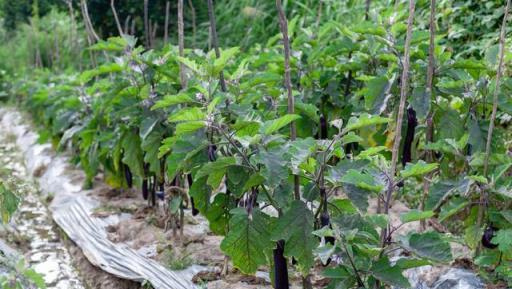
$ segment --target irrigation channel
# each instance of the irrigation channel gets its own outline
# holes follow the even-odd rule
[[[124,222],[129,222],[134,216],[130,213],[117,212],[98,217],[97,210],[100,205],[99,199],[91,197],[91,191],[82,190],[83,172],[70,165],[70,161],[64,153],[56,154],[50,144],[39,144],[37,134],[20,112],[10,108],[0,108],[0,168],[8,171],[10,177],[24,193],[23,202],[7,227],[12,228],[6,233],[4,228],[0,233],[0,254],[16,258],[22,255],[27,261],[27,265],[42,275],[48,288],[59,288],[79,289],[83,288],[124,289],[141,288],[141,284],[151,284],[153,288],[174,289],[208,288],[239,289],[264,289],[271,288],[268,272],[260,272],[250,280],[245,276],[235,276],[229,285],[223,280],[201,285],[194,284],[192,281],[198,273],[213,272],[210,265],[218,254],[218,264],[222,261],[223,254],[207,249],[209,243],[213,247],[218,247],[219,238],[208,233],[207,224],[203,223],[188,226],[189,239],[202,238],[200,242],[189,241],[195,265],[187,264],[178,270],[169,269],[154,259],[156,248],[152,245],[144,245],[137,249],[133,249],[133,242],[115,242],[109,234],[112,228]],[[422,289],[483,289],[484,285],[473,272],[458,268],[424,266],[405,272],[413,288]],[[9,273],[9,268],[0,263],[0,275]],[[13,243],[13,239],[19,240],[12,249],[7,243]],[[205,257],[209,262],[200,262]],[[292,288],[301,288],[295,284]]]

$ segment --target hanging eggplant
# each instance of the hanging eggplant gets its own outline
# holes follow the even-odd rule
[[[409,106],[407,110],[407,128],[406,135],[404,139],[403,149],[402,154],[402,165],[404,166],[412,160],[412,144],[414,140],[415,130],[418,123],[415,110],[410,106]]]
[[[208,159],[211,163],[212,162],[216,161],[216,152],[217,148],[216,145],[212,144],[209,144],[208,147]]]
[[[328,137],[328,125],[327,120],[324,115],[325,114],[321,114],[320,117],[320,124],[319,139],[327,139]]]
[[[274,280],[275,284],[274,289],[289,289],[288,273],[287,266],[287,261],[284,255],[284,248],[285,244],[284,240],[276,241],[276,247],[273,251],[274,267]]]
[[[149,191],[148,186],[148,182],[147,178],[144,178],[142,181],[142,195],[144,200],[148,200]]]
[[[130,168],[125,164],[123,164],[124,171],[124,175],[128,188],[132,188],[133,184],[133,177]]]
[[[150,189],[151,197],[151,206],[154,207],[156,206],[156,192],[157,180],[155,175],[154,174],[151,178],[152,182],[151,183]]]
[[[491,224],[492,225],[488,225],[486,229],[485,228],[484,233],[481,240],[483,247],[490,249],[494,249],[498,247],[499,246],[493,243],[492,244],[492,240],[495,235],[495,234],[498,229]]]
[[[190,197],[190,202],[192,211],[192,215],[195,216],[199,214],[199,212],[195,205],[193,197]],[[187,174],[187,178],[189,186],[189,188],[191,187],[193,183],[193,179],[191,174]]]

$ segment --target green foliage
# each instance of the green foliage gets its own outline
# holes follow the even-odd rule
[[[295,259],[298,271],[306,276],[316,264],[339,256],[341,261],[322,272],[331,279],[331,288],[380,287],[388,286],[409,287],[402,271],[414,267],[451,261],[450,238],[432,231],[397,236],[396,229],[406,223],[435,218],[446,225],[461,224],[461,229],[450,228],[453,234],[463,234],[468,247],[477,250],[485,223],[475,226],[479,199],[482,190],[490,194],[484,219],[499,229],[493,241],[504,254],[503,262],[485,250],[475,261],[482,269],[497,265],[499,278],[508,278],[506,267],[511,261],[509,236],[512,222],[507,205],[511,199],[510,110],[507,98],[512,92],[511,77],[504,76],[491,150],[489,172],[486,178],[483,170],[485,148],[496,65],[495,40],[483,56],[471,46],[470,35],[483,35],[478,31],[462,31],[464,11],[450,10],[449,0],[440,3],[435,55],[437,64],[433,92],[426,93],[426,64],[428,60],[427,1],[419,1],[411,50],[411,86],[408,90],[408,105],[416,111],[419,123],[411,140],[412,161],[403,166],[398,165],[396,176],[390,174],[393,139],[398,129],[396,125],[397,96],[399,92],[407,9],[404,1],[392,6],[385,1],[373,1],[369,21],[363,21],[364,1],[287,1],[292,51],[291,68],[295,113],[289,115],[287,94],[283,88],[283,51],[272,2],[243,0],[216,2],[220,42],[220,58],[212,51],[188,49],[180,57],[176,46],[145,50],[130,36],[109,38],[84,51],[83,56],[96,55],[97,66],[84,60],[82,72],[37,69],[23,77],[8,74],[14,81],[10,90],[41,126],[42,136],[62,149],[70,148],[76,163],[85,170],[89,184],[100,171],[111,186],[118,188],[126,187],[124,167],[129,167],[136,185],[149,178],[170,182],[190,174],[193,180],[188,192],[200,213],[206,217],[213,233],[224,236],[221,248],[243,273],[254,273],[260,266],[273,267],[272,253],[277,241],[284,241],[285,257]],[[386,214],[368,214],[369,199],[384,196],[389,190],[413,209],[402,215],[398,225]],[[429,115],[433,115],[433,142],[427,141],[424,123]],[[199,29],[194,48],[207,46],[205,29]],[[430,183],[423,210],[414,208],[422,201],[425,180]],[[206,21],[204,6],[195,5],[199,24]],[[179,71],[181,65],[186,66],[187,86],[181,87]],[[391,251],[406,250],[406,256],[390,262]],[[291,141],[289,127],[292,122],[296,125],[297,138]],[[462,1],[461,7],[485,7],[473,1]],[[218,83],[221,70],[228,86],[225,92]],[[294,197],[294,180],[299,179],[300,199]],[[496,36],[496,22],[492,21],[486,33]],[[392,240],[382,240],[379,232],[388,231]],[[19,36],[27,45],[28,32],[21,30]],[[186,31],[190,41],[190,22],[186,22]],[[177,211],[181,196],[173,205],[173,212]],[[449,31],[456,31],[466,36],[456,37]],[[62,62],[62,69],[76,66]],[[476,10],[476,19],[486,13]],[[505,64],[510,65],[511,56],[507,55]],[[448,18],[457,23],[445,23]],[[403,139],[399,153],[405,147]]]
[[[17,209],[20,202],[20,198],[14,192],[1,182],[0,183],[0,211],[3,224],[4,223],[8,223],[12,215]]]
[[[14,264],[13,264],[11,269],[8,275],[4,275],[0,276],[0,284],[1,288],[6,289],[15,289],[34,288],[45,289],[47,288],[44,279],[42,275],[38,273],[33,269],[26,266],[24,259],[21,259]],[[0,262],[11,267],[10,260],[5,260],[0,255]]]

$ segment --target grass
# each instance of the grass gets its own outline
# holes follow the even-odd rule
[[[162,254],[162,260],[163,262],[166,267],[172,270],[183,270],[187,268],[192,265],[193,265],[193,261],[188,252],[178,253],[177,252],[172,250],[173,249],[166,249]]]

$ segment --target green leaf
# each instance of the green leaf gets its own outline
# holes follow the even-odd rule
[[[288,114],[284,116],[277,119],[268,121],[263,124],[262,129],[262,133],[266,135],[269,135],[279,130],[294,121],[301,118],[299,115],[293,114]]]
[[[337,208],[337,209],[344,213],[349,214],[353,214],[357,213],[357,209],[354,205],[351,200],[347,199],[335,199],[330,202]]]
[[[396,265],[402,269],[403,270],[419,267],[427,265],[431,265],[433,264],[429,261],[424,259],[408,258],[401,258],[396,261]]]
[[[362,91],[364,98],[365,104],[365,108],[369,111],[376,114],[381,114],[385,109],[387,105],[389,91],[395,80],[395,76],[391,77],[390,80],[387,76],[383,75],[381,76],[373,77],[366,82],[366,87]]]
[[[453,198],[455,199],[451,199],[448,203],[441,207],[441,211],[439,215],[439,221],[442,222],[452,216],[456,214],[466,207],[470,202],[462,198]]]
[[[492,240],[493,245],[494,244],[498,244],[498,249],[503,252],[512,252],[512,229],[501,229],[503,230],[498,230],[495,236]]]
[[[205,215],[209,211],[210,205],[211,190],[207,183],[207,177],[199,178],[194,177],[194,181],[192,185],[189,190],[189,194],[194,200],[195,207],[199,210],[201,214]]]
[[[424,258],[437,262],[447,263],[452,260],[451,248],[449,243],[443,239],[439,233],[432,231],[422,233],[413,233],[409,235],[402,239],[403,246],[418,256]]]
[[[257,186],[261,184],[265,181],[265,179],[261,174],[257,173],[254,174],[253,173],[249,179],[248,179],[243,188],[244,191],[248,191],[249,190],[253,187]]]
[[[201,121],[205,119],[206,118],[206,114],[198,107],[189,107],[187,108],[181,109],[177,112],[168,117],[168,121],[171,122],[176,122],[195,121]]]
[[[349,143],[358,143],[364,140],[364,139],[352,132],[347,133],[349,134],[344,135],[341,139],[342,144],[345,145]]]
[[[285,255],[289,257],[295,257],[299,263],[299,269],[303,274],[307,274],[314,262],[312,251],[317,247],[317,241],[312,233],[314,229],[314,218],[313,214],[302,201],[293,201],[290,207],[277,222],[272,232],[272,240],[276,241],[281,240],[285,240]]]
[[[382,124],[387,123],[391,121],[391,119],[378,116],[372,115],[366,113],[362,113],[359,117],[351,117],[349,120],[345,129],[346,132],[354,130],[373,125]]]
[[[143,166],[143,152],[141,148],[141,139],[136,133],[131,130],[124,133],[122,138],[121,143],[123,150],[123,155],[122,162],[128,166],[133,174],[137,176],[145,176]]]
[[[177,57],[176,59],[177,61],[182,63],[195,73],[198,76],[203,76],[203,72],[198,64],[193,60],[183,57]]]
[[[240,50],[239,47],[234,47],[224,50],[222,50],[219,58],[215,59],[214,63],[214,67],[213,74],[216,75],[220,73],[224,68],[227,64],[229,60],[239,53]]]
[[[422,160],[419,160],[418,162],[414,164],[408,163],[406,164],[405,169],[400,172],[400,175],[404,178],[406,178],[414,176],[420,176],[428,173],[434,170],[438,167],[438,163],[426,163]]]
[[[259,266],[265,265],[267,260],[267,253],[271,250],[272,246],[268,229],[271,223],[270,217],[264,214],[258,209],[253,210],[251,218],[243,209],[236,209],[232,211],[233,215],[230,221],[230,229],[220,246],[224,253],[231,257],[234,266],[240,269],[244,274],[254,274]]]
[[[202,178],[208,175],[207,184],[210,185],[214,189],[218,188],[223,178],[226,173],[227,168],[230,166],[236,165],[236,157],[221,157],[214,162],[210,162],[203,165],[196,173],[195,178]]]
[[[193,103],[194,101],[195,100],[186,93],[178,93],[180,94],[172,95],[168,95],[164,96],[161,100],[157,101],[155,105],[150,109],[152,110],[157,110],[155,109],[165,108],[173,105],[180,104]]]
[[[295,104],[295,108],[298,113],[301,113],[305,115],[312,120],[318,123],[320,118],[318,114],[318,109],[315,105],[308,103],[296,102]]]
[[[383,189],[382,185],[377,184],[372,176],[366,173],[362,173],[354,169],[351,169],[347,171],[347,173],[341,178],[341,182],[351,184],[363,189],[365,189],[371,191],[379,192]]]
[[[402,223],[405,223],[417,221],[430,218],[435,215],[433,211],[422,211],[415,209],[414,209],[400,215],[400,219]]]
[[[377,261],[378,262],[373,263],[370,271],[375,278],[391,286],[402,288],[409,288],[410,284],[408,280],[403,276],[402,271],[400,267],[396,265],[392,267],[387,256],[384,256]]]
[[[205,122],[203,121],[190,121],[186,122],[180,123],[176,126],[176,130],[175,132],[176,136],[180,136],[187,133],[191,133],[206,126]]]
[[[10,190],[0,182],[0,211],[3,223],[8,223],[12,215],[17,209],[21,199]]]
[[[145,152],[144,156],[144,160],[149,166],[149,170],[158,176],[160,175],[160,160],[158,156],[160,145],[160,143],[164,133],[161,127],[157,127],[158,129],[152,130],[146,138],[142,142],[141,148]]]
[[[34,270],[30,268],[23,271],[23,276],[30,280],[33,284],[37,286],[38,289],[47,289],[45,281],[42,275],[38,273]]]
[[[468,226],[464,231],[464,239],[466,243],[471,249],[475,249],[479,246],[484,232],[482,228],[475,224]]]
[[[425,87],[417,87],[412,90],[413,91],[412,95],[409,100],[419,119],[424,119],[428,116],[427,115],[431,108],[431,94],[430,94],[426,91]]]

